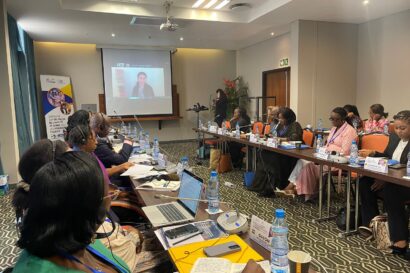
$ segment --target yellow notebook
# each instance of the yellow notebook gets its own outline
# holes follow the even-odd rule
[[[177,247],[170,248],[169,251],[171,257],[179,272],[180,273],[190,273],[191,270],[195,262],[198,258],[206,257],[203,249],[210,246],[214,246],[232,241],[236,242],[237,244],[241,246],[241,251],[229,254],[221,257],[229,260],[234,263],[247,263],[250,258],[256,261],[260,261],[264,258],[260,255],[238,236],[236,235],[231,235],[229,236],[205,241]]]

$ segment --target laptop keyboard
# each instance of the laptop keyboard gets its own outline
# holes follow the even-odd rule
[[[183,220],[188,219],[172,204],[168,204],[164,205],[160,205],[156,207],[159,209],[159,210],[167,220],[171,222]]]

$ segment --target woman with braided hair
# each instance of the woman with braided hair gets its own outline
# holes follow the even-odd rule
[[[384,206],[388,216],[388,221],[390,238],[393,243],[391,247],[393,254],[405,255],[405,259],[410,259],[409,253],[406,254],[408,247],[408,241],[409,235],[408,224],[409,216],[405,209],[405,202],[410,200],[410,188],[403,186],[383,181],[368,177],[362,177],[359,184],[360,189],[362,220],[364,226],[360,227],[361,232],[371,231],[368,227],[372,219],[379,214],[377,199],[380,196],[383,200]],[[384,152],[380,153],[376,151],[368,150],[360,150],[360,156],[367,157],[367,156],[384,157],[398,161],[402,164],[406,164],[408,160],[408,156],[410,151],[410,110],[403,110],[393,117],[395,133],[390,134],[388,144]]]

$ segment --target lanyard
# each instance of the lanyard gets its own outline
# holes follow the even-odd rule
[[[280,137],[284,136],[286,133],[288,129],[288,126],[285,126],[279,130],[278,135]]]
[[[334,143],[335,139],[341,135],[345,129],[347,125],[347,122],[345,122],[343,126],[338,129],[337,132],[334,133],[331,138],[328,142],[328,145]]]
[[[98,251],[90,246],[87,246],[86,249],[93,254],[111,266],[117,271],[121,273],[128,273],[128,271],[121,267],[116,265],[110,260]],[[92,268],[92,267],[81,262],[79,259],[72,255],[67,253],[62,253],[62,256],[68,259],[69,260],[76,262],[83,265],[92,272],[95,273],[104,273],[104,271],[102,271]]]

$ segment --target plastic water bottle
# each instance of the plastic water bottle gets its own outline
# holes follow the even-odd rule
[[[219,183],[217,173],[216,171],[211,171],[210,178],[208,184],[207,191],[208,205],[208,209],[210,213],[217,213],[219,210]]]
[[[356,131],[358,127],[358,125],[357,121],[355,118],[353,121],[353,126]]]
[[[409,152],[407,158],[408,158],[407,165],[407,169],[406,167],[407,172],[407,176],[410,176],[410,152]]]
[[[255,128],[255,137],[257,141],[258,143],[260,139],[260,135],[259,130],[257,125]]]
[[[323,129],[323,120],[321,119],[319,119],[317,125],[317,129],[318,131],[322,131]]]
[[[276,209],[275,213],[275,217],[273,221],[272,228],[272,234],[273,236],[271,242],[271,273],[288,273],[289,271],[288,265],[289,263],[287,256],[289,250],[287,234],[288,236],[288,227],[285,220],[285,211],[282,209]]]
[[[383,133],[386,135],[389,135],[389,124],[386,122],[384,125],[383,129]]]
[[[152,153],[151,149],[150,140],[150,136],[148,132],[146,132],[145,137],[145,150],[147,154],[151,154]]]
[[[211,129],[211,125],[212,125],[211,121],[208,121],[208,131],[212,130]]]
[[[139,134],[139,141],[140,149],[142,152],[145,151],[145,139],[144,132],[142,129]]]
[[[358,152],[358,147],[355,139],[354,141],[353,139],[350,151],[350,155],[349,162],[351,165],[357,165],[359,163]]]
[[[181,179],[183,170],[186,169],[188,170],[189,168],[188,162],[188,158],[189,157],[185,156],[181,158],[180,161],[177,166],[177,174],[179,177],[181,181]]]
[[[317,154],[322,146],[322,135],[319,134],[316,141],[316,152]]]
[[[133,129],[132,134],[132,136],[135,140],[138,136],[138,130],[136,126],[134,126]]]
[[[235,136],[236,138],[240,138],[240,128],[238,123],[236,123],[236,126],[235,131],[236,129]]]
[[[157,137],[154,138],[153,147],[153,159],[156,161],[158,161],[159,153],[160,151],[159,146],[159,142]]]
[[[202,129],[203,128],[203,124],[201,120],[199,118],[198,129]]]
[[[227,130],[226,126],[226,122],[224,120],[222,123],[222,127],[221,125],[222,129],[222,135],[225,135]]]

